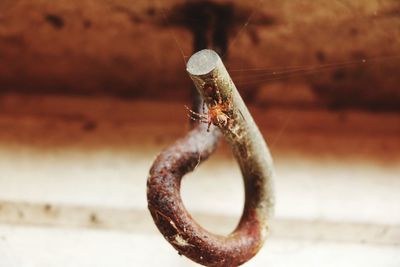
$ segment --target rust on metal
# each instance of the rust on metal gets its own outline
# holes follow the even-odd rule
[[[271,180],[273,175],[272,162],[268,149],[258,129],[229,76],[219,56],[213,50],[202,50],[192,56],[187,65],[188,72],[209,110],[214,110],[219,107],[224,107],[218,111],[226,118],[210,120],[216,127],[212,127],[210,132],[206,132],[208,124],[204,124],[199,113],[199,123],[187,135],[165,150],[158,156],[150,170],[147,185],[148,206],[155,223],[160,231],[171,245],[181,254],[201,264],[208,266],[238,266],[252,258],[260,249],[267,235],[268,229],[268,221],[273,205]],[[180,194],[181,179],[186,174],[194,170],[199,164],[210,156],[216,148],[221,133],[229,143],[242,172],[245,188],[245,202],[243,214],[238,225],[234,231],[227,236],[216,235],[208,231],[195,222],[184,206]],[[210,84],[214,85],[216,90],[212,90]]]

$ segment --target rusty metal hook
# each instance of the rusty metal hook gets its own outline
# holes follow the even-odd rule
[[[195,53],[189,60],[187,64],[187,70],[196,87],[209,109],[208,114],[214,125],[219,126],[213,128],[210,133],[206,133],[206,125],[200,123],[183,138],[164,151],[158,156],[150,170],[147,185],[148,206],[155,223],[160,231],[169,242],[180,253],[201,264],[208,266],[237,266],[247,261],[255,255],[261,247],[267,235],[268,229],[268,221],[273,207],[272,186],[273,169],[271,156],[262,136],[258,129],[217,53],[206,49]],[[242,172],[245,188],[245,204],[243,214],[237,227],[230,235],[226,236],[215,235],[202,228],[199,224],[195,222],[185,208],[180,195],[180,183],[183,176],[194,169],[199,163],[207,158],[215,149],[221,132],[230,145]],[[218,115],[226,116],[227,122],[223,119],[219,120]]]

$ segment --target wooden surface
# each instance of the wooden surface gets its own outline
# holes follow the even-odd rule
[[[207,1],[194,1],[201,4],[185,13],[183,0],[156,1],[92,0],[55,1],[3,0],[0,4],[0,90],[4,91],[65,93],[76,94],[102,94],[167,99],[188,99],[188,89],[191,84],[185,72],[185,61],[193,52],[193,27],[205,28],[215,17],[198,18],[198,10],[216,5],[231,12],[226,28],[229,50],[228,69],[235,70],[264,69],[263,72],[236,72],[231,74],[247,100],[261,105],[272,102],[263,96],[268,95],[278,87],[285,87],[290,80],[289,88],[300,87],[313,96],[313,105],[385,109],[398,109],[400,101],[398,70],[400,66],[400,5],[398,0],[377,0],[305,1],[301,0]],[[297,89],[284,91],[299,105],[311,104],[300,97]],[[285,75],[278,74],[294,66],[303,66],[304,72]],[[326,68],[314,70],[322,65]]]
[[[0,256],[5,266],[195,266],[191,262],[177,255],[155,228],[146,207],[145,186],[148,169],[158,152],[187,131],[185,110],[182,102],[171,103],[117,100],[105,97],[94,98],[51,96],[29,96],[10,94],[0,97]],[[276,187],[277,203],[270,238],[259,255],[246,266],[400,266],[400,197],[398,193],[400,164],[400,122],[398,113],[333,112],[322,110],[264,109],[249,107],[272,149],[277,171]],[[223,234],[229,233],[234,227],[240,215],[243,203],[242,183],[239,171],[226,146],[223,144],[215,155],[184,179],[182,193],[185,204],[199,222],[212,231]]]

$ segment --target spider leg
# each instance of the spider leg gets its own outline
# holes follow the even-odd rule
[[[190,119],[194,121],[198,121],[204,123],[208,123],[208,121],[203,118],[197,118],[192,116],[188,114],[187,115]]]
[[[187,117],[192,120],[195,121],[199,120],[199,118],[196,118],[188,114],[187,113]]]
[[[210,127],[212,123],[212,118],[210,113],[209,112],[207,119],[208,126],[207,127],[207,132],[211,131],[210,130]]]
[[[217,86],[215,87],[216,89],[217,103],[220,104],[222,104],[222,98],[219,90]]]
[[[204,119],[208,117],[204,114],[202,114],[195,112],[185,105],[185,107],[191,114],[196,116],[200,118],[204,118]]]
[[[227,115],[228,118],[227,123],[227,127],[230,128],[233,126],[233,120],[231,120]]]

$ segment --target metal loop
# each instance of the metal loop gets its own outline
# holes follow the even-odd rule
[[[162,234],[180,253],[201,264],[208,266],[237,266],[244,263],[255,255],[261,247],[267,235],[268,229],[268,221],[273,205],[271,180],[273,175],[272,162],[268,149],[258,129],[229,76],[219,56],[213,50],[202,50],[192,56],[188,63],[187,69],[201,96],[208,106],[208,119],[221,130],[215,127],[208,134],[206,131],[206,125],[200,124],[172,146],[161,153],[155,161],[150,171],[147,187],[148,206],[155,223]],[[185,208],[180,195],[180,187],[181,179],[186,173],[190,172],[202,161],[208,158],[216,148],[221,131],[230,145],[234,155],[240,166],[245,186],[245,207],[239,223],[235,230],[228,236],[223,236],[212,234],[195,222]],[[210,90],[207,86],[211,81],[217,91]]]

